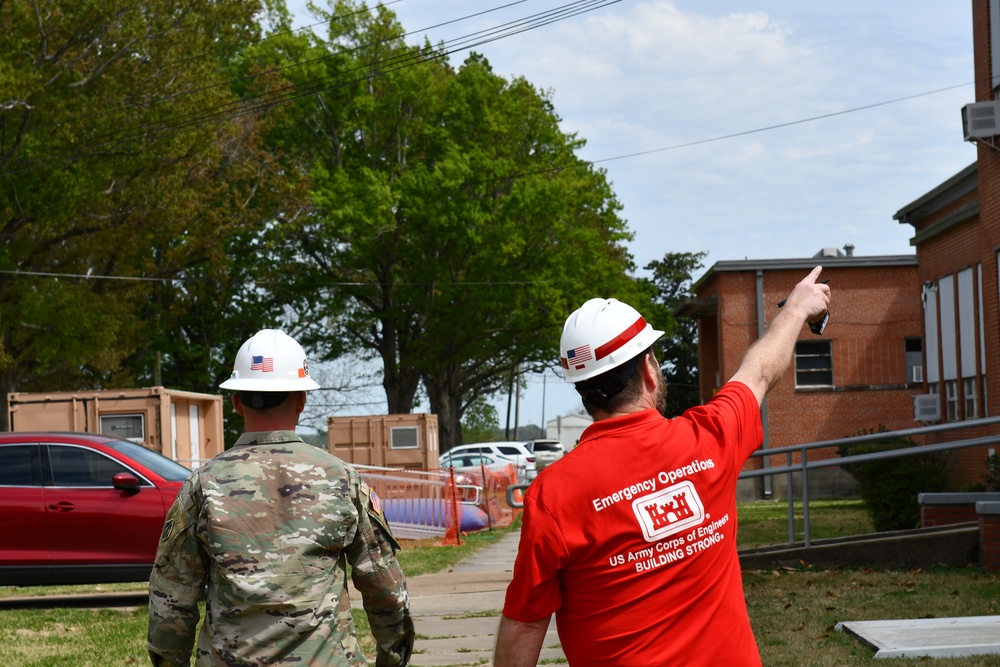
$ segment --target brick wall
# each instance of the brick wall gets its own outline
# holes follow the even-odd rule
[[[768,397],[769,447],[777,447],[840,438],[883,426],[889,430],[913,427],[912,396],[922,388],[906,384],[904,345],[905,337],[922,337],[922,308],[919,276],[915,265],[874,266],[842,260],[828,261],[821,278],[830,280],[832,294],[830,322],[823,338],[833,341],[834,389],[796,389],[794,361]],[[749,346],[758,338],[757,287],[756,268],[720,272],[699,289],[699,298],[717,297],[717,318],[705,318],[701,333],[712,331],[719,343],[699,338],[701,369],[716,368],[723,382],[734,374]],[[764,315],[767,323],[778,314],[777,305],[809,271],[800,269],[768,269],[763,272]],[[810,452],[810,461],[832,457],[837,453],[833,449]],[[715,371],[710,378],[702,378],[702,400],[712,398],[704,382],[715,383]],[[818,338],[804,327],[799,339],[812,341]],[[784,465],[785,456],[773,458],[772,465]],[[753,460],[749,465],[756,467],[761,463]]]
[[[1000,247],[1000,152],[983,142],[978,144],[974,189],[959,196],[940,194],[937,201],[913,212],[910,220],[917,232],[928,230],[968,204],[978,202],[980,213],[925,239],[916,245],[921,283],[937,280],[971,267],[982,271],[981,292],[979,279],[973,281],[975,304],[982,304],[982,322],[978,306],[975,313],[978,399],[979,415],[964,415],[963,384],[959,383],[959,418],[1000,414],[1000,377],[995,360],[1000,358],[1000,295],[998,289],[996,252]],[[988,0],[972,0],[974,71],[976,82],[975,101],[993,100]],[[988,447],[961,450],[952,454],[952,487],[958,489],[967,484],[980,482]],[[988,435],[984,432],[963,431],[949,436],[928,437],[929,442]],[[987,361],[984,368],[980,361],[984,356]]]
[[[982,566],[991,571],[1000,571],[1000,502],[979,502],[976,507],[979,514],[979,559]]]
[[[935,505],[921,505],[921,527],[932,527],[977,521],[979,517],[975,508],[975,503],[970,503]]]

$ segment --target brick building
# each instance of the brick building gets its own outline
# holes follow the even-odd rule
[[[896,213],[895,219],[914,226],[915,234],[911,242],[916,248],[924,309],[925,363],[925,391],[942,423],[980,418],[997,413],[989,408],[990,380],[987,361],[999,352],[995,334],[1000,328],[997,323],[996,243],[990,241],[979,198],[979,167],[974,163]],[[953,455],[952,488],[959,489],[966,484],[980,482],[988,447],[957,450]],[[928,442],[987,435],[989,429],[969,429],[957,437],[954,433],[928,437]]]
[[[918,426],[913,413],[918,409],[924,422],[959,422],[1000,414],[1000,198],[1000,0],[972,0],[975,100],[961,110],[963,135],[977,146],[977,161],[899,210],[893,218],[914,228],[915,256],[854,257],[851,252],[825,251],[810,260],[719,261],[694,286],[696,298],[680,312],[699,318],[700,395],[704,402],[734,372],[749,344],[762,333],[777,304],[815,263],[823,264],[834,291],[831,320],[824,337],[814,337],[805,328],[797,346],[793,371],[770,393],[764,408],[766,446],[772,448],[841,437],[881,426],[896,429]],[[954,451],[950,485],[955,489],[982,481],[987,456],[1000,453],[1000,447],[985,446]],[[1000,428],[975,426],[963,431],[921,438],[927,443],[1000,434]],[[783,480],[776,477],[767,492],[760,481],[741,487],[741,497],[784,496]],[[830,468],[824,489],[829,496],[840,493],[846,482],[837,468]],[[810,476],[811,490],[821,481]]]
[[[998,290],[998,257],[1000,253],[1000,107],[997,92],[1000,88],[1000,0],[972,0],[976,101],[961,111],[966,139],[977,143],[977,161],[901,209],[893,216],[899,223],[912,225],[915,233],[910,243],[916,247],[922,296],[925,303],[924,326],[926,345],[925,392],[937,399],[930,399],[940,413],[941,421],[950,422],[980,418],[999,414],[1000,381],[996,361],[1000,356],[1000,294]],[[980,482],[991,447],[957,450],[951,485],[958,490],[965,484]],[[970,429],[957,436],[940,435],[937,440],[982,436],[998,432],[993,429]]]
[[[891,430],[914,427],[913,396],[922,391],[922,326],[921,285],[915,255],[856,257],[848,245],[845,252],[826,248],[812,258],[771,260],[719,261],[693,287],[695,298],[679,312],[698,319],[700,395],[704,403],[735,373],[749,345],[761,335],[794,285],[819,263],[824,267],[821,279],[829,279],[834,292],[830,321],[822,337],[804,328],[796,347],[793,367],[771,391],[763,407],[765,447],[772,448],[844,437],[881,427]],[[814,497],[847,495],[855,491],[855,480],[835,466],[810,473],[810,494]],[[741,481],[740,498],[786,497],[786,475]],[[810,461],[837,455],[835,449],[810,452]],[[784,455],[773,457],[770,464],[777,467],[786,463]],[[761,467],[763,459],[752,459],[747,466]]]

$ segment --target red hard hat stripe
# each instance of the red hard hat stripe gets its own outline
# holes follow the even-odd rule
[[[646,322],[641,315],[637,321],[613,339],[595,349],[595,359],[599,360],[606,356],[615,352],[644,330],[646,326]]]

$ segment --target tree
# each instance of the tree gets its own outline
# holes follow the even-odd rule
[[[0,397],[8,391],[120,386],[157,377],[157,352],[169,378],[188,388],[214,387],[219,365],[206,376],[200,373],[221,355],[219,346],[232,347],[231,333],[213,325],[227,319],[215,317],[247,283],[231,283],[232,267],[243,259],[228,253],[274,215],[274,203],[293,190],[262,149],[255,114],[248,113],[232,90],[227,64],[242,46],[260,36],[252,17],[262,9],[259,0],[223,0],[202,6],[171,0],[153,0],[139,4],[81,0],[29,0],[0,3],[0,242],[0,320],[0,337],[9,361],[0,368]]]
[[[655,292],[650,319],[666,333],[656,344],[656,354],[668,383],[667,412],[669,416],[679,415],[685,410],[700,403],[698,369],[697,322],[693,318],[676,316],[675,310],[693,296],[691,290],[693,274],[702,268],[702,261],[707,253],[668,252],[663,259],[650,262],[644,269],[653,273],[650,281]]]
[[[499,428],[499,420],[496,408],[485,399],[479,399],[468,407],[464,413],[462,424],[463,436],[471,442],[483,442],[492,441]]]
[[[329,63],[347,69],[325,73],[326,89],[317,96],[311,116],[299,126],[312,128],[309,168],[317,211],[298,220],[288,236],[300,259],[294,292],[311,295],[300,302],[319,324],[311,340],[331,357],[353,344],[381,359],[389,412],[409,412],[421,382],[439,419],[442,450],[462,441],[461,420],[469,406],[502,388],[513,367],[554,363],[562,320],[586,291],[625,293],[639,289],[627,273],[634,267],[622,243],[631,238],[605,174],[575,156],[583,141],[562,131],[550,100],[523,79],[508,81],[494,74],[484,58],[472,55],[457,72],[428,45],[420,49],[403,44],[402,29],[384,6],[372,14],[340,1],[330,15]],[[294,142],[296,134],[289,131],[281,140]]]
[[[862,499],[877,531],[907,530],[920,526],[920,514],[918,494],[940,492],[947,488],[949,470],[951,463],[950,452],[931,452],[929,453],[846,464],[841,467],[858,480]],[[917,447],[917,442],[905,437],[888,438],[845,444],[838,446],[838,455],[844,457]],[[868,435],[887,432],[885,426],[880,424],[876,429],[863,430],[855,435]]]

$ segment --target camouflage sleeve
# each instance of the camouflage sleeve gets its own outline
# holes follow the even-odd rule
[[[196,532],[198,511],[195,490],[198,474],[192,474],[185,483],[166,517],[149,583],[149,619],[147,646],[153,667],[189,667],[191,660],[199,614],[199,606],[206,579],[204,563],[200,554]]]
[[[408,665],[413,650],[414,630],[404,575],[395,556],[400,547],[393,537],[382,512],[378,497],[352,469],[350,473],[352,498],[358,508],[359,524],[357,533],[347,549],[347,555],[352,567],[352,582],[361,594],[373,636],[377,644],[376,667],[400,667]]]

